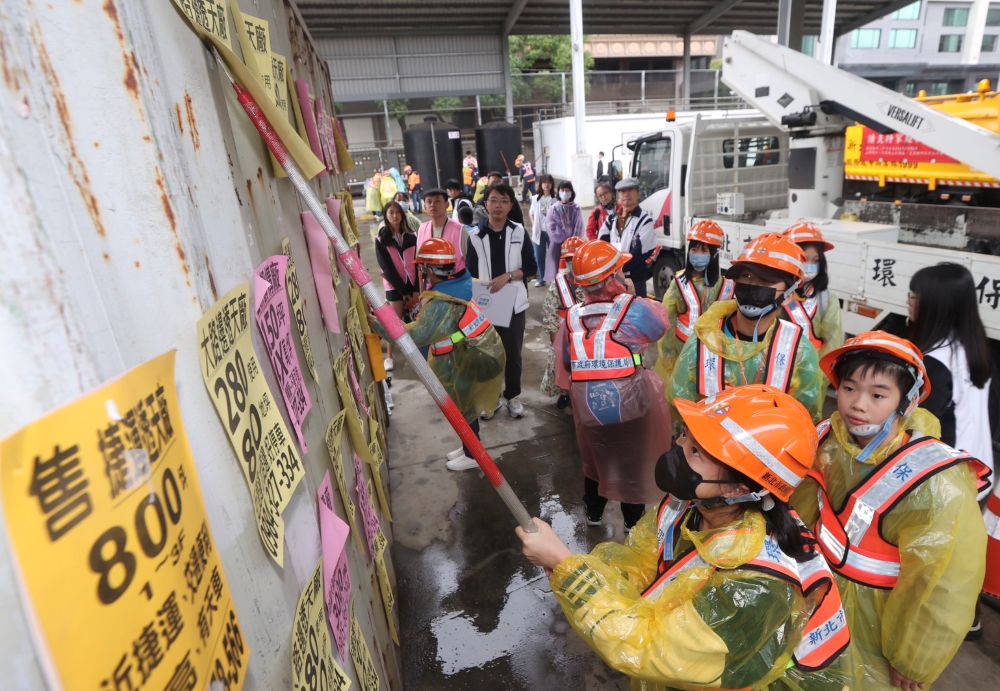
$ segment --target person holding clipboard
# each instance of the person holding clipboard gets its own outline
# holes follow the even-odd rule
[[[528,305],[527,282],[537,271],[533,245],[522,224],[508,219],[512,208],[517,202],[513,189],[504,182],[490,187],[484,195],[488,217],[470,233],[466,265],[474,280],[473,299],[485,312],[501,337],[506,355],[505,380],[504,390],[494,409],[485,411],[481,417],[485,420],[493,418],[503,407],[512,418],[521,418],[524,414],[524,406],[517,398],[521,391],[522,361],[521,357]]]

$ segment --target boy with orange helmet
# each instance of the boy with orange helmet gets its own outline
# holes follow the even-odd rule
[[[853,669],[852,689],[929,688],[952,659],[970,628],[985,569],[985,530],[976,501],[977,491],[987,484],[988,469],[977,460],[940,442],[938,420],[918,406],[931,392],[920,351],[909,341],[877,330],[854,337],[822,358],[821,365],[837,392],[837,412],[818,426],[820,442],[816,465],[791,501],[807,524],[814,527],[822,551],[838,578],[859,664]]]
[[[584,293],[584,302],[568,308],[564,361],[570,370],[570,396],[584,476],[584,500],[589,524],[600,524],[608,498],[620,501],[626,530],[630,529],[645,511],[645,505],[659,500],[659,494],[649,481],[656,459],[670,447],[671,419],[658,377],[643,366],[642,352],[662,337],[669,325],[663,305],[653,300],[637,297],[629,291],[622,270],[630,257],[605,241],[589,241],[577,250],[573,259],[574,280]]]
[[[456,272],[457,254],[453,244],[442,238],[432,238],[420,244],[414,261],[422,275],[420,285],[430,285],[420,295],[421,307],[415,321],[405,325],[417,348],[429,347],[428,363],[475,433],[479,434],[479,413],[494,403],[501,393],[506,356],[499,335],[472,299],[471,275],[465,271]],[[465,470],[478,467],[465,448],[448,453],[447,467],[451,470]],[[368,316],[372,326],[383,338],[388,338],[385,330],[373,316]]]
[[[719,252],[725,242],[725,233],[721,226],[714,221],[705,219],[695,224],[687,233],[687,256],[685,268],[676,273],[662,301],[675,328],[657,343],[658,357],[654,369],[664,383],[665,391],[669,387],[677,357],[694,330],[694,326],[701,314],[717,300],[723,283],[719,269]]]
[[[550,572],[550,585],[571,626],[613,668],[635,679],[632,688],[765,688],[797,666],[809,670],[815,687],[842,689],[843,679],[831,663],[845,653],[850,637],[836,584],[812,537],[785,502],[813,464],[817,441],[809,412],[791,396],[770,387],[757,385],[729,389],[699,403],[677,402],[688,433],[656,463],[655,482],[666,494],[656,513],[648,513],[630,534],[627,544],[603,543],[588,555],[573,555],[545,522],[534,518],[539,532],[529,534],[517,528],[526,558]]]
[[[823,379],[819,370],[816,352],[801,327],[780,318],[781,308],[792,296],[802,278],[803,254],[794,243],[778,234],[766,233],[751,241],[733,263],[727,274],[732,281],[735,299],[715,302],[695,323],[693,333],[680,353],[671,382],[670,396],[675,405],[677,399],[692,401],[716,394],[729,387],[760,383],[769,385],[789,393],[806,406],[816,421],[820,419],[822,403],[820,392]]]

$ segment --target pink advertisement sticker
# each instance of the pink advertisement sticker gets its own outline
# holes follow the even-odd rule
[[[263,338],[269,358],[298,441],[303,453],[308,452],[302,429],[312,404],[305,382],[291,333],[292,316],[289,307],[285,278],[287,270],[288,257],[276,254],[262,262],[255,272],[254,287],[254,301],[257,324]]]
[[[302,212],[301,217],[307,241],[310,263],[320,305],[323,320],[328,331],[332,333],[341,333],[338,310],[338,303],[334,289],[333,276],[330,262],[331,252],[330,242],[325,232],[311,212]]]
[[[334,511],[333,492],[329,471],[326,472],[323,482],[317,491],[323,559],[323,586],[327,615],[334,639],[342,659],[346,659],[348,652],[349,621],[351,597],[351,580],[347,559],[346,541],[350,528]]]

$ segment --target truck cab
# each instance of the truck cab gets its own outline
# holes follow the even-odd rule
[[[640,205],[653,219],[660,251],[653,272],[655,294],[660,297],[666,292],[675,271],[684,266],[686,232],[692,216],[709,217],[718,215],[731,220],[753,221],[767,216],[768,212],[787,207],[788,135],[754,111],[712,113],[703,119],[691,116],[669,123],[667,127],[632,140],[627,144],[632,153],[630,176],[638,180],[640,187]]]

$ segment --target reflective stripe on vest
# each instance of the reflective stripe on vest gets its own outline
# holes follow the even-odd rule
[[[801,338],[802,328],[779,318],[775,332],[764,362],[764,384],[775,387],[787,393],[790,387],[798,346]],[[698,343],[698,391],[703,398],[716,395],[726,388],[724,373],[725,360],[708,348],[702,340]],[[723,320],[719,323],[722,329]]]
[[[577,301],[574,289],[570,286],[565,274],[560,273],[556,275],[555,281],[557,288],[557,292],[560,302],[559,312],[561,317],[565,317],[566,312],[574,305],[577,304]]]
[[[820,589],[819,602],[811,614],[793,656],[798,667],[807,670],[822,669],[831,663],[850,644],[850,634],[839,591],[828,564],[820,552],[816,551],[805,562],[800,562],[784,553],[772,535],[766,535],[762,551],[752,560],[736,568],[766,573],[792,584],[806,597]],[[697,568],[719,569],[702,559],[696,550],[692,549],[674,562],[665,562],[658,556],[658,576],[643,593],[642,597],[654,602],[684,572]],[[683,521],[691,507],[690,502],[663,501],[658,518],[658,543]],[[728,530],[713,535],[711,539],[719,539],[728,536]],[[807,529],[796,517],[796,521],[803,532],[808,533]],[[659,544],[659,555],[663,555],[663,544]]]
[[[793,298],[784,308],[789,317],[808,334],[809,339],[818,352],[822,348],[823,342],[815,333],[813,326],[813,321],[818,309],[818,300],[815,298],[810,298],[804,301]]]
[[[718,299],[720,301],[733,300],[735,293],[735,282],[729,278],[723,280]]]
[[[834,571],[849,579],[871,587],[889,589],[895,587],[900,571],[899,547],[886,541],[881,534],[882,522],[886,514],[920,484],[937,473],[960,463],[972,463],[977,476],[977,492],[988,486],[989,468],[979,461],[930,437],[924,437],[907,443],[879,465],[874,472],[848,492],[843,508],[838,511],[832,507],[822,474],[814,469],[808,473],[819,485],[818,495],[820,514],[816,529],[820,547]],[[823,431],[824,438],[829,430],[828,424]]]
[[[491,325],[486,316],[474,302],[469,302],[459,324],[459,331],[454,332],[450,336],[431,345],[431,353],[437,356],[445,355],[453,351],[456,345],[464,340],[475,338],[484,334]]]
[[[576,304],[569,309],[567,319],[570,335],[571,381],[612,380],[626,378],[634,374],[642,364],[641,356],[613,339],[613,335],[623,320],[634,296],[630,294],[619,294],[612,303],[602,302],[585,305]],[[584,323],[583,318],[604,315],[599,327],[589,333]]]
[[[693,326],[701,314],[701,300],[694,283],[683,276],[677,276],[675,280],[682,298],[686,306],[686,312],[677,316],[675,334],[680,341],[686,343],[693,332]]]

